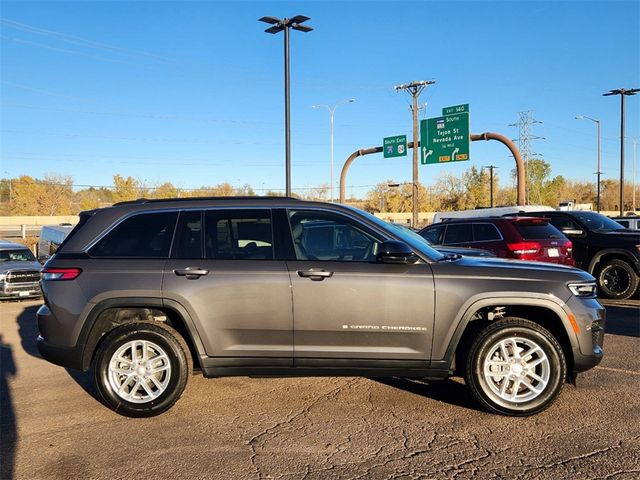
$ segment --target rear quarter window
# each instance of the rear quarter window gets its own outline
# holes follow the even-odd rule
[[[147,213],[135,215],[126,219],[119,224],[89,250],[89,254],[94,257],[129,258],[168,258],[178,212],[158,212],[156,213]]]

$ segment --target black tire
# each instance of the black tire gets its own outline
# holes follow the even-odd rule
[[[161,414],[173,406],[180,397],[184,390],[192,369],[192,364],[188,347],[182,337],[173,328],[161,323],[138,322],[123,325],[111,331],[101,343],[93,359],[94,382],[98,391],[106,404],[116,412],[128,417],[149,417]],[[143,385],[137,381],[146,377],[120,375],[110,372],[109,368],[112,358],[121,348],[134,340],[147,342],[166,354],[166,359],[156,361],[161,362],[161,366],[170,366],[164,371],[154,375],[163,385],[164,390],[155,386],[150,377],[146,384],[158,396],[147,400],[133,397],[136,401],[129,401],[118,394],[116,382],[129,382],[126,388],[139,392]],[[151,361],[162,356],[140,361],[151,366]],[[143,396],[146,388],[142,388]]]
[[[597,281],[600,292],[606,297],[612,299],[627,299],[632,297],[638,288],[639,278],[631,265],[623,260],[617,259],[613,259],[606,262],[598,271]]]
[[[557,340],[549,331],[537,324],[526,319],[511,317],[494,322],[480,331],[470,348],[466,364],[465,381],[472,394],[483,407],[492,412],[510,416],[526,416],[538,413],[549,407],[559,395],[567,375],[567,363],[561,346]],[[515,383],[519,376],[514,374],[515,380],[511,380],[509,376],[496,377],[489,374],[490,378],[484,376],[485,360],[496,358],[491,356],[497,343],[503,340],[516,342],[516,340],[538,345],[542,350],[548,361],[534,369],[534,373],[539,374],[542,368],[546,369],[549,377],[545,387],[530,400],[518,401],[511,401],[501,398],[499,393],[492,391],[492,386],[497,389],[496,379],[502,378],[501,382],[512,382],[506,384],[512,386],[511,390],[505,389],[505,393],[521,390],[512,388],[516,385],[525,385],[521,383]],[[495,375],[505,375],[504,371],[511,369],[515,373],[515,366],[510,366]],[[534,393],[528,387],[522,387],[527,389],[530,395]],[[523,373],[526,380],[531,383],[527,374]],[[529,358],[534,359],[533,355]]]

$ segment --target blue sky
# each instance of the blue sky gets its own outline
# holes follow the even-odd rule
[[[184,189],[228,181],[234,185],[249,183],[256,189],[284,188],[283,78],[282,35],[267,35],[258,17],[308,15],[312,33],[292,32],[292,149],[294,190],[329,184],[329,113],[310,107],[355,97],[356,102],[337,108],[335,135],[336,178],[347,155],[359,148],[381,145],[382,137],[412,132],[408,97],[393,90],[394,85],[420,79],[437,80],[422,96],[429,117],[439,115],[443,106],[470,103],[472,133],[494,131],[516,138],[517,111],[531,110],[541,123],[532,132],[547,139],[534,142],[534,150],[552,164],[554,175],[593,180],[596,154],[595,124],[573,119],[579,113],[602,120],[604,178],[619,177],[619,97],[601,97],[608,89],[640,87],[640,2],[417,1],[299,2],[155,2],[50,2],[1,2],[1,176],[60,174],[73,175],[76,184],[110,185],[113,173],[131,175],[152,184],[170,181]],[[385,160],[377,154],[357,160],[348,175],[349,194],[362,195],[374,184],[387,179],[411,181],[411,158]],[[495,164],[505,184],[514,163],[503,146],[492,142],[473,142],[470,162],[420,167],[420,181],[429,184],[446,171],[459,174],[468,167]],[[627,98],[627,137],[640,137],[640,95]],[[627,141],[627,178],[631,179],[632,143]]]

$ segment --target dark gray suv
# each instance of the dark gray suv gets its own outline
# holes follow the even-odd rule
[[[406,229],[390,225],[362,211],[342,205],[300,201],[292,198],[228,198],[140,200],[82,213],[80,222],[45,266],[41,281],[46,303],[38,310],[39,349],[43,357],[57,364],[85,371],[92,367],[97,390],[114,410],[127,416],[152,416],[166,411],[178,400],[194,367],[207,377],[238,375],[343,375],[420,377],[434,380],[462,374],[473,395],[487,410],[509,415],[528,415],[542,411],[554,401],[565,381],[601,362],[605,311],[596,299],[594,278],[586,272],[558,265],[441,254],[429,247],[421,237]]]

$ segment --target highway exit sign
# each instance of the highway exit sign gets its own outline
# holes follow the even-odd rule
[[[467,104],[461,104],[463,105],[459,105],[448,107],[444,107],[442,110],[442,115],[447,115],[459,113],[469,112],[469,105]]]
[[[383,139],[383,158],[391,158],[405,156],[407,155],[407,139],[406,135],[398,135],[391,137],[387,137]]]
[[[428,119],[420,121],[421,159],[421,164],[434,164],[469,160],[469,119],[468,104],[455,107],[447,107],[455,109],[464,107],[465,111]]]

